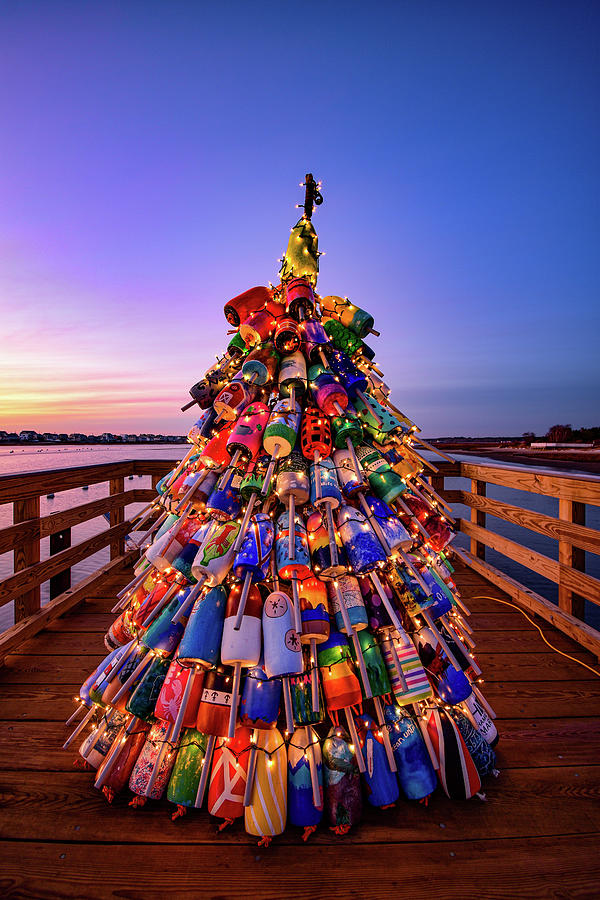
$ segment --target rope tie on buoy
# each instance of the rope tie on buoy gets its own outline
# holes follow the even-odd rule
[[[186,815],[187,811],[186,807],[178,803],[177,808],[171,815],[171,820],[174,821],[178,818]]]
[[[218,832],[224,831],[223,830],[234,823],[234,819],[232,818],[227,818],[222,822],[221,822],[217,828]]]

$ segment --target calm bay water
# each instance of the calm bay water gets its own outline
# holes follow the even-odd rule
[[[163,444],[162,445],[64,446],[0,448],[0,475],[38,471],[65,467],[89,465],[133,459],[180,459],[187,450],[183,445]],[[488,548],[486,557],[489,562],[519,581],[556,603],[558,590],[555,584]],[[554,559],[558,559],[558,545],[556,541],[488,515],[488,526],[500,534]],[[488,484],[487,496],[553,516],[558,515],[558,499]],[[46,515],[108,495],[108,483],[58,493],[54,498],[41,497],[41,514]],[[72,580],[74,584],[91,573],[109,560],[109,549],[105,548],[73,567]],[[107,528],[105,518],[100,517],[72,528],[72,544],[77,543]],[[586,506],[586,525],[600,530],[600,507]],[[13,572],[12,552],[0,555],[0,580]],[[586,553],[586,571],[600,579],[600,557]],[[600,629],[600,609],[586,602],[586,621]],[[12,604],[0,609],[0,632],[13,623]],[[12,505],[0,505],[0,529],[12,524]],[[466,479],[446,478],[446,489],[470,489],[470,482]],[[125,488],[150,487],[150,477],[135,477],[125,481]],[[454,517],[470,518],[470,510],[462,505],[454,505]],[[473,462],[495,463],[484,457],[464,456],[457,454],[455,459]],[[44,560],[49,555],[49,538],[42,540],[41,556]],[[457,546],[469,548],[469,539],[460,533],[456,539]],[[48,583],[42,586],[42,604],[48,600]],[[141,506],[132,504],[127,510],[130,515]]]

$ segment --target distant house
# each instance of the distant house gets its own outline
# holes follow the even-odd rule
[[[59,441],[62,443],[66,443],[69,439],[67,434],[65,433],[59,433],[58,438],[59,436]]]
[[[25,430],[20,431],[18,436],[20,441],[25,442],[34,442],[39,440],[40,438],[39,434],[35,431]]]
[[[105,443],[113,442],[115,439],[115,435],[111,433],[105,432],[100,437],[100,442]]]
[[[68,435],[68,440],[72,442],[83,443],[87,442],[87,436],[81,433],[72,433]]]
[[[59,442],[59,437],[57,433],[50,433],[48,432],[43,434],[43,439],[48,442]]]
[[[0,430],[0,442],[7,442],[9,439],[9,433],[3,430]]]

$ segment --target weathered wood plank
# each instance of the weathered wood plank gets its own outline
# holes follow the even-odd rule
[[[498,465],[460,462],[461,476],[539,494],[596,505],[600,505],[600,477],[592,475],[581,475],[547,472],[542,469],[529,469]]]
[[[519,613],[510,611],[506,612],[498,611],[500,612],[477,612],[469,621],[475,632],[474,636],[476,641],[483,631],[501,631],[505,633],[509,631],[522,631],[527,623]],[[551,625],[548,629],[548,633],[555,633]],[[498,605],[496,608],[501,610],[503,608]]]
[[[585,601],[584,597],[574,592],[571,585],[565,582],[565,573],[574,570],[581,572],[585,571],[585,551],[578,546],[574,546],[570,538],[562,537],[558,544],[560,569],[560,575],[558,595],[558,604],[561,609],[583,620],[585,616]],[[582,528],[585,524],[585,505],[568,500],[560,499],[559,504],[559,517],[562,523],[571,528]],[[596,533],[600,544],[600,531]],[[598,552],[598,548],[591,552]]]
[[[563,718],[578,718],[582,716],[600,716],[600,692],[593,681],[546,682],[530,681],[503,682],[485,682],[485,694],[500,718],[525,719],[531,720],[556,717],[558,713]],[[84,672],[78,683],[53,685],[2,684],[0,692],[0,722],[7,720],[64,722],[76,708],[73,698],[77,695]]]
[[[593,680],[598,678],[573,661],[550,652],[498,653],[481,652],[476,653],[486,682],[535,680],[544,681],[554,681],[566,679],[581,680]],[[57,684],[70,684],[78,680],[81,674],[89,673],[95,664],[99,663],[106,652],[100,641],[97,646],[97,655],[90,653],[68,656],[41,656],[13,653],[6,656],[4,668],[0,672],[0,686],[4,684],[44,684],[50,682]],[[588,661],[589,655],[581,651],[572,655],[583,661]]]
[[[44,561],[29,566],[0,582],[0,606],[4,605],[14,599],[18,602],[23,593],[32,590],[53,576],[102,549],[116,539],[125,535],[129,529],[129,522],[125,522],[119,525],[101,532],[62,551]]]
[[[124,535],[120,534],[113,539],[110,543],[110,560],[118,559],[124,552]],[[112,529],[124,523],[124,508],[122,505],[113,509],[110,513],[110,525]],[[109,493],[113,496],[118,495],[124,491],[124,480],[122,476],[117,478],[112,478],[109,483]]]
[[[571,718],[550,717],[536,720],[519,718],[496,720],[501,737],[498,749],[499,769],[572,765],[597,765],[600,752],[600,722],[597,718],[584,716]],[[61,722],[6,720],[0,730],[0,767],[8,771],[72,771],[72,760],[77,756],[77,747],[70,753],[62,750],[62,745],[74,726],[68,728]]]
[[[566,613],[535,592],[525,587],[517,581],[506,575],[495,567],[472,556],[465,551],[455,549],[455,553],[468,565],[484,576],[507,592],[517,603],[531,613],[537,614],[563,632],[591,651],[596,657],[600,657],[600,633],[591,627]]]
[[[77,633],[62,631],[55,632],[43,631],[25,642],[14,650],[13,654],[25,657],[30,656],[53,656],[58,657],[75,655],[80,656],[97,656],[100,652],[108,653],[104,648],[103,639],[104,633]]]
[[[595,604],[600,605],[600,580],[582,572],[576,571],[558,561],[546,556],[507,538],[481,527],[461,518],[459,522],[460,531],[495,550],[556,583],[578,593]]]
[[[486,521],[486,513],[480,509],[473,506],[471,509],[471,520],[476,526],[485,529]],[[470,553],[480,559],[485,559],[485,545],[472,537],[470,543]],[[471,489],[474,495],[482,497],[486,496],[486,482],[474,479],[471,482]]]
[[[449,491],[445,489],[439,492],[443,499],[450,505],[463,502],[461,499],[461,491],[453,489]]]
[[[14,653],[21,655],[46,656],[84,655],[97,655],[103,646],[104,631],[93,634],[85,633],[60,632],[42,632],[15,649]],[[522,618],[522,629],[507,632],[502,629],[497,630],[479,631],[477,618],[472,617],[472,625],[475,631],[473,636],[476,641],[475,652],[501,653],[526,652],[547,652],[547,648],[538,632]],[[557,648],[572,653],[582,652],[577,643],[548,626],[546,635]],[[590,664],[594,663],[594,659],[590,653],[588,660]],[[114,619],[114,615],[109,621],[109,627]]]
[[[87,607],[87,597],[82,603],[76,615],[66,615],[58,621],[48,623],[45,627],[45,631],[52,633],[89,633],[90,637],[104,634],[113,622],[115,618],[115,614],[107,613],[82,612],[81,610]]]
[[[530,510],[521,508],[505,502],[465,491],[459,491],[455,502],[462,503],[470,507],[557,540],[569,541],[584,550],[595,553],[600,555],[600,531],[569,521],[559,519]],[[567,503],[572,501],[563,501]]]
[[[0,503],[10,502],[16,499],[22,500],[102,482],[112,478],[134,474],[135,460],[87,466],[79,466],[50,470],[0,476]]]
[[[135,460],[134,465],[134,474],[139,475],[147,475],[156,476],[160,479],[185,457],[191,446],[182,444],[179,449],[173,448],[174,457],[167,459],[149,459],[145,460],[139,459]]]
[[[49,685],[12,685],[2,684],[0,691],[0,722],[7,720],[65,722],[75,708],[74,698],[78,695],[81,681],[70,685],[61,685],[57,686]],[[0,758],[0,768],[3,763]]]
[[[502,630],[494,631],[479,631],[477,617],[473,617],[474,638],[476,642],[476,653],[485,652],[500,653],[529,652],[548,652],[548,648],[538,631],[523,618],[521,631],[506,632]],[[574,654],[581,653],[581,648],[576,642],[550,626],[545,626],[544,631],[545,635],[557,649]],[[580,657],[590,664],[595,664],[595,659],[592,654]]]
[[[367,807],[363,821],[353,834],[354,843],[382,842],[479,840],[484,833],[487,839],[499,839],[587,833],[600,830],[600,769],[596,766],[504,770],[498,779],[486,779],[487,804],[482,804],[476,799],[466,804],[451,802],[439,788],[430,800],[426,814],[419,804],[399,801],[396,808],[385,813]],[[51,836],[53,840],[85,842],[121,840],[131,826],[131,817],[137,815],[126,805],[132,794],[127,789],[110,805],[92,783],[92,773],[73,772],[55,773],[50,781],[44,772],[24,772],[17,783],[11,773],[0,772],[0,840],[12,840],[27,836],[27,840],[44,840]],[[215,821],[204,811],[190,812],[183,823],[173,823],[168,819],[174,807],[164,800],[147,804],[143,814],[143,838],[145,842],[172,845],[185,839],[200,843],[215,843]],[[246,843],[248,839],[240,823],[239,827],[227,830],[219,839],[220,843],[235,844]],[[335,844],[337,838],[324,829],[320,829],[312,840],[322,844]]]
[[[29,540],[38,534],[42,538],[52,535],[74,526],[93,519],[124,505],[146,501],[149,493],[152,500],[153,493],[140,489],[136,489],[105,497],[39,518],[29,519],[19,524],[10,526],[0,531],[0,553],[11,551],[17,543]]]
[[[36,612],[40,607],[41,595],[39,583],[27,583],[26,573],[39,564],[40,554],[39,530],[25,540],[14,545],[14,564],[15,578],[21,578],[25,585],[18,595],[14,595],[14,622],[17,623]],[[17,524],[32,519],[39,524],[40,506],[40,497],[33,497],[22,500],[15,499],[13,506],[13,522]]]
[[[498,746],[498,766],[502,771],[506,768],[578,765],[597,765],[600,751],[600,722],[598,718],[588,717],[564,718],[557,717],[541,719],[512,719],[497,720],[497,725],[502,736]]]
[[[598,680],[597,676],[575,662],[553,653],[549,649],[548,652],[498,653],[477,652],[477,656],[486,684],[492,682],[529,681],[548,682],[569,680]],[[576,653],[572,656],[589,664],[589,655],[584,653]]]
[[[85,844],[6,841],[0,885],[5,897],[72,898],[92,900],[117,896],[138,900],[161,900],[168,895],[180,898],[238,898],[242,900],[278,900],[293,887],[293,900],[314,900],[317,871],[319,896],[359,897],[369,900],[412,900],[423,895],[423,888],[432,900],[465,900],[465,885],[478,884],[478,894],[485,900],[543,900],[560,896],[561,900],[591,900],[596,897],[600,870],[596,834],[561,837],[528,838],[502,841],[409,842],[393,845],[371,843],[367,852],[356,852],[353,833],[329,845],[313,844],[302,847],[299,836],[294,842],[299,847],[291,852],[285,838],[280,838],[267,850],[256,848],[256,841],[238,845],[212,846],[210,853],[194,852],[193,840],[169,848],[169,853],[160,853],[160,845],[133,843],[133,833],[127,843]]]
[[[58,656],[42,656],[38,657],[11,653],[5,657],[4,667],[0,672],[0,685],[15,683],[28,684],[38,684],[53,683],[58,685],[64,683],[72,683],[78,680],[81,673],[88,673],[95,667],[108,652],[99,644],[96,655]]]
[[[507,682],[486,682],[483,686],[486,697],[500,718],[522,718],[530,721],[559,716],[564,719],[586,716],[600,716],[600,689],[594,681],[577,681],[571,680],[566,683],[558,682],[525,681]]]
[[[71,579],[72,575],[71,568],[67,568],[58,574],[51,577],[49,587],[49,599],[53,600],[71,587]],[[51,556],[64,550],[71,546],[72,534],[71,527],[51,535],[49,543]]]
[[[137,556],[137,551],[129,551],[122,558],[109,563],[70,589],[47,604],[35,614],[10,628],[0,635],[0,663],[5,655],[17,648],[28,638],[40,631],[50,622],[67,612],[102,584],[106,573],[121,568]],[[0,684],[2,681],[2,671],[0,671]]]

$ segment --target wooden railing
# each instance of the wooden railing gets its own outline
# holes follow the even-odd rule
[[[449,503],[469,506],[471,519],[458,518],[458,529],[470,538],[470,552],[456,548],[456,552],[465,563],[512,596],[519,605],[544,618],[600,657],[600,633],[584,621],[584,599],[600,606],[600,580],[584,572],[584,552],[600,554],[600,532],[585,525],[585,505],[600,506],[600,477],[561,474],[532,469],[520,469],[505,465],[459,462],[438,464],[439,473],[430,478],[434,487]],[[109,573],[135,560],[138,551],[124,552],[124,539],[131,526],[125,510],[130,504],[150,501],[156,495],[152,489],[125,490],[124,480],[131,475],[151,475],[153,486],[174,464],[174,460],[137,460],[0,477],[0,504],[13,503],[13,524],[0,531],[0,554],[14,550],[14,572],[0,582],[0,606],[15,602],[15,625],[0,635],[0,660],[25,640],[92,593]],[[558,606],[485,560],[486,546],[558,584]],[[41,517],[39,500],[45,495],[108,481],[108,496]],[[489,483],[558,499],[558,518],[486,496]],[[510,522],[558,541],[557,560],[493,531],[488,517]],[[110,546],[110,561],[75,586],[70,585],[72,567],[103,548]],[[71,546],[71,527],[108,513],[111,521],[106,529]],[[471,489],[445,490],[445,477],[460,477],[469,480]],[[40,540],[50,536],[50,558],[40,561]],[[50,602],[40,607],[41,585],[50,580]]]
[[[586,505],[600,506],[600,477],[589,475],[573,475],[536,469],[515,468],[509,465],[458,462],[439,464],[440,473],[431,478],[432,484],[450,504],[463,504],[470,508],[470,519],[458,518],[458,528],[470,538],[470,552],[456,550],[465,563],[512,596],[518,604],[549,621],[600,657],[600,632],[584,622],[584,600],[600,606],[600,579],[585,573],[585,551],[600,555],[600,531],[586,526]],[[558,606],[485,560],[486,546],[558,585]],[[487,487],[491,484],[558,499],[558,518],[486,496]],[[558,551],[555,559],[499,534],[489,522],[489,516],[520,526],[558,541]],[[470,490],[445,490],[445,480],[448,476],[464,478],[470,480]]]
[[[152,487],[173,466],[174,460],[131,460],[119,462],[4,476],[0,477],[0,504],[13,503],[13,524],[0,531],[0,554],[14,551],[13,573],[0,582],[0,607],[14,601],[15,624],[0,635],[0,663],[8,652],[90,594],[106,575],[133,560],[137,551],[125,552],[124,541],[132,523],[126,517],[126,509],[130,504],[148,502],[156,496],[155,490],[139,488],[125,490],[125,479],[130,476],[147,475],[152,476]],[[40,515],[42,496],[107,482],[110,488],[107,496],[44,516]],[[110,547],[110,562],[71,588],[71,567],[106,547]],[[108,528],[71,546],[71,529],[75,526],[109,513]],[[50,581],[50,602],[41,607],[41,585]],[[42,562],[40,541],[50,537],[50,556]]]

